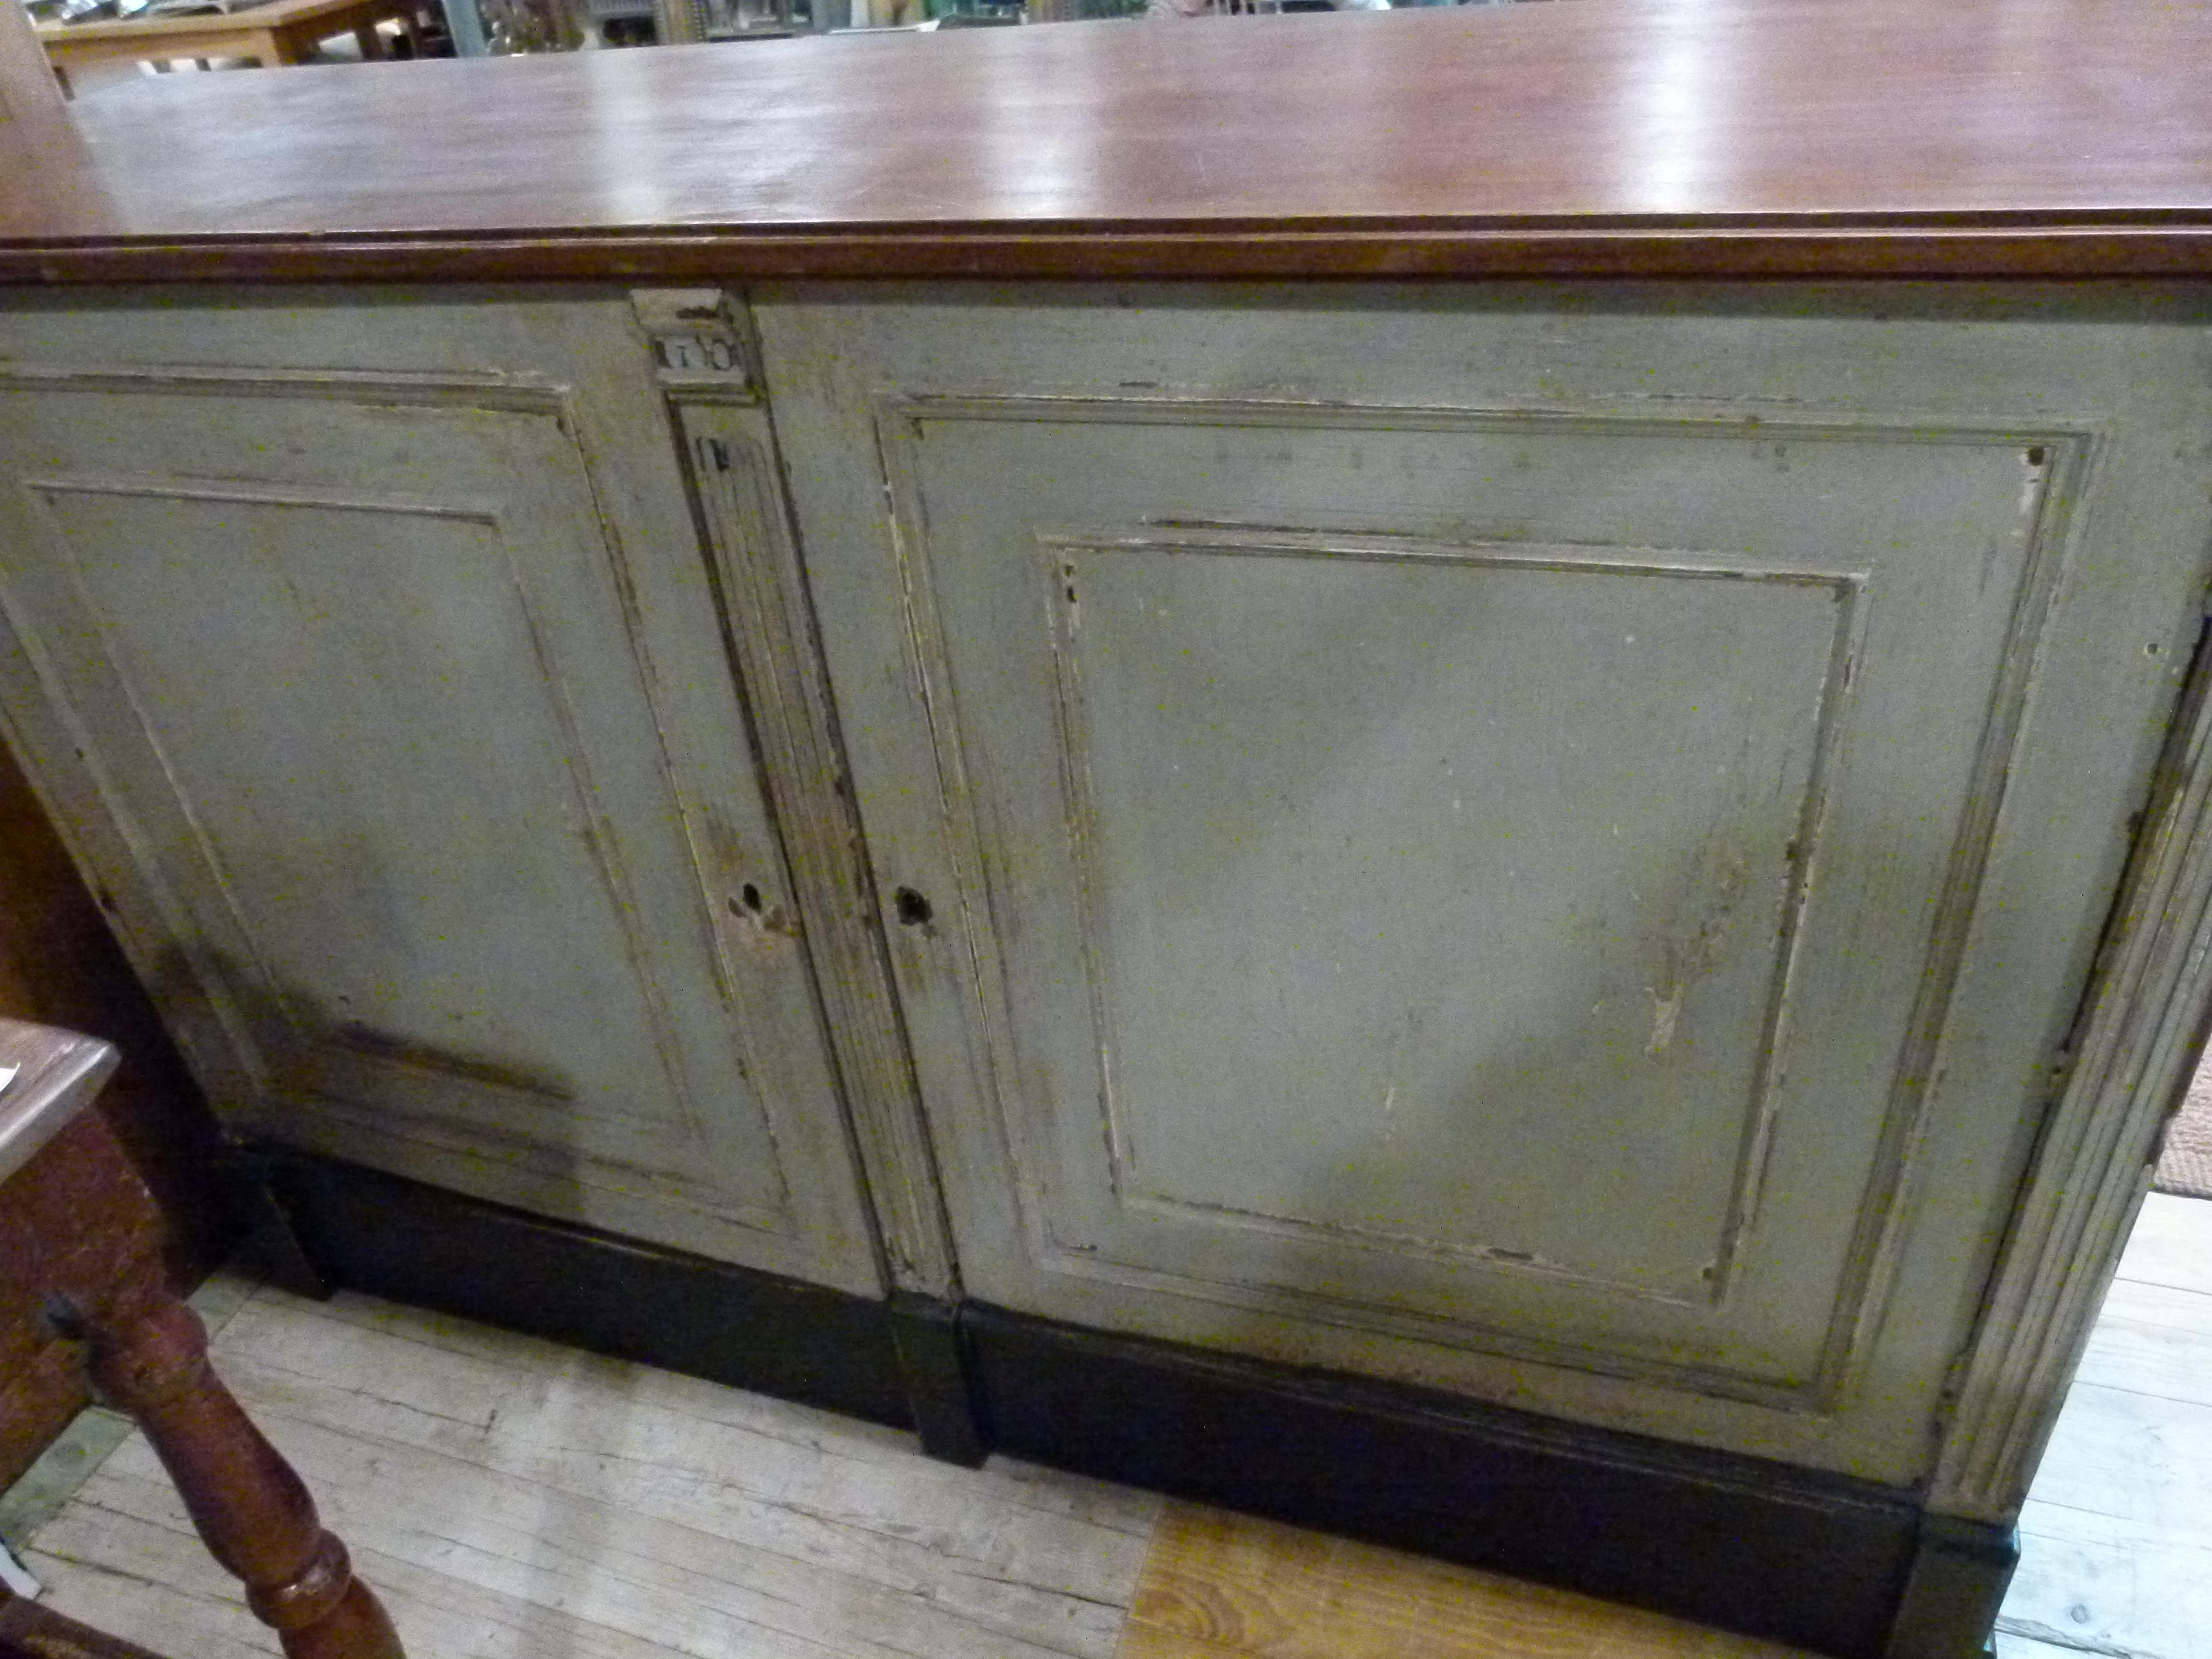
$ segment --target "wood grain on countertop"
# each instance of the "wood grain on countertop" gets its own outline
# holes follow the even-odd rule
[[[663,49],[165,78],[76,108],[77,144],[0,131],[0,276],[9,279],[857,276],[1947,275],[2064,276],[2212,273],[2212,7],[2103,1],[1565,0],[1555,4],[849,36]]]

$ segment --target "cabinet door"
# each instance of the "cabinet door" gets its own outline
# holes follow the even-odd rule
[[[220,1107],[255,1130],[538,1211],[861,1291],[878,1282],[795,915],[668,431],[623,303],[380,306],[363,300],[292,313],[167,314],[15,318],[11,342],[33,360],[0,379],[0,600],[19,653],[9,713]]]
[[[1942,1376],[1966,1329],[2086,968],[2189,640],[2207,523],[2169,426],[2203,430],[2199,393],[2142,374],[2127,327],[1943,313],[1881,319],[1854,297],[1479,296],[1103,295],[1094,304],[938,295],[780,295],[761,307],[768,368],[890,921],[969,1291],[1009,1308],[1409,1379],[1905,1481],[1923,1471]]]

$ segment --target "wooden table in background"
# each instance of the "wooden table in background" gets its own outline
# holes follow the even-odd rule
[[[378,24],[396,19],[411,40],[416,13],[415,0],[272,0],[270,3],[229,14],[167,16],[41,27],[37,33],[65,88],[72,65],[118,58],[164,64],[179,59],[245,58],[264,66],[293,65],[307,61],[322,40],[351,32],[368,60],[388,56]]]

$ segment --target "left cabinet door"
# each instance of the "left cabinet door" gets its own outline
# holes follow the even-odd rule
[[[0,680],[9,726],[220,1109],[252,1131],[538,1212],[867,1294],[881,1286],[797,915],[668,426],[623,295],[503,304],[346,299],[179,317],[173,308],[0,318]]]

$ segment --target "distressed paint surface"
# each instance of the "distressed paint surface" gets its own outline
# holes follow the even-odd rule
[[[887,921],[969,1287],[1001,1304],[1121,1329],[1441,1386],[1499,1401],[1905,1482],[1928,1468],[1942,1379],[1966,1337],[2107,907],[2194,623],[2208,516],[2191,469],[2204,398],[2152,362],[2195,335],[2196,311],[2124,296],[2065,311],[2023,296],[1592,290],[980,290],[799,288],[756,296],[766,374],[882,890],[921,895],[933,921]]]
[[[13,480],[0,592],[33,678],[14,692],[18,719],[73,723],[75,755],[48,752],[50,789],[94,787],[93,814],[119,831],[129,862],[98,872],[135,905],[142,967],[186,1032],[217,1103],[253,1128],[546,1212],[863,1291],[878,1286],[799,921],[702,576],[675,456],[652,432],[651,357],[613,299],[592,307],[516,308],[484,327],[430,313],[325,313],[289,343],[243,313],[222,313],[242,368],[162,362],[160,324],[117,331],[95,359],[49,348],[0,380],[0,463]],[[507,360],[501,373],[430,374],[395,363],[389,339],[411,322],[447,331],[447,349]],[[595,456],[588,422],[607,417],[641,428]],[[635,354],[635,386],[605,385],[607,359]],[[301,369],[287,343],[349,367]]]
[[[1084,716],[1069,763],[1084,786],[1076,878],[1086,889],[1120,1203],[1210,1223],[1296,1229],[1314,1249],[1342,1242],[1514,1264],[1676,1300],[1710,1298],[1726,1254],[1747,1119],[1769,1104],[1765,1054],[1787,945],[1824,700],[1851,592],[1816,578],[1746,580],[1567,554],[1558,564],[1434,556],[1363,558],[1273,551],[1256,545],[1066,551],[1061,672]]]
[[[1407,1328],[1606,1369],[1650,1364],[1710,1390],[1832,1394],[1832,1328],[1858,1316],[1850,1253],[1866,1204],[1899,1178],[1897,1121],[1918,1107],[1906,1054],[1921,1035],[1954,848],[1990,779],[1978,757],[2030,562],[2040,471],[2002,434],[1609,422],[1210,409],[920,401],[884,411],[909,581],[926,592],[921,671],[940,702],[935,738],[975,827],[970,912],[1006,986],[999,1100],[1031,1212],[1029,1256],[1047,1274],[1159,1273],[1194,1297],[1297,1297],[1315,1316]],[[994,1300],[1033,1291],[987,1257],[969,1279]]]
[[[706,503],[724,580],[708,578],[647,341],[619,295],[28,295],[0,317],[1,435],[17,480],[111,488],[9,494],[8,721],[219,1097],[283,1134],[538,1208],[859,1289],[877,1282],[844,1118],[827,1081],[811,965],[833,1010],[883,998],[865,903],[878,903],[899,1004],[840,1042],[904,1275],[1090,1323],[1415,1381],[1560,1414],[1908,1482],[1928,1469],[1942,1382],[1970,1333],[2042,1122],[2201,613],[2210,446],[2199,294],[1369,287],[1364,289],[790,289],[756,296],[766,396],[755,472],[788,485],[802,551],[771,546],[776,504]],[[486,514],[532,583],[569,576],[537,610],[568,713],[508,619],[502,694],[586,762],[531,797],[611,826],[592,846],[548,805],[515,868],[566,871],[551,927],[644,952],[624,1052],[686,1079],[700,1111],[747,1121],[692,1042],[718,999],[759,1106],[727,1162],[657,1163],[684,1091],[640,1094],[628,1128],[578,1122],[593,1061],[548,1022],[532,1043],[441,1040],[434,1018],[340,1023],[244,1016],[341,1091],[270,1094],[198,985],[228,928],[204,854],[291,775],[216,780],[220,835],[186,818],[192,796],[134,750],[138,709],[114,681],[64,707],[51,695],[58,656],[106,650],[58,550],[212,549],[211,496],[243,487],[311,499],[247,501],[268,563],[380,592],[303,523],[375,518],[401,568],[490,614]],[[1449,725],[1455,688],[1512,710],[1444,758],[1506,780],[1486,793],[1534,861],[1476,856],[1419,742],[1345,743],[1318,769],[1298,733],[1315,723]],[[871,869],[813,844],[851,828],[820,687],[734,690],[715,608],[738,610],[740,669],[809,641],[793,557],[820,621]],[[2007,1389],[1994,1332],[1966,1436],[2003,1454],[1972,1506],[2002,1513],[2045,1409]],[[343,981],[375,961],[347,903],[321,940],[240,888],[272,954]],[[2061,1365],[2094,1270],[2021,1279],[2039,1376]],[[1208,826],[1258,809],[1291,802],[1260,860],[1188,868]],[[2048,1182],[2118,1194],[2134,1129],[2083,1138]],[[66,400],[139,421],[127,458],[70,459]],[[403,649],[405,710],[460,757],[473,741]],[[1366,976],[1352,996],[1285,959],[1316,929]],[[178,613],[220,666],[225,560]],[[528,1024],[529,964],[490,988],[482,1026]],[[795,1231],[750,1224],[767,1159],[781,1172]],[[1578,956],[1556,926],[1571,899],[1624,948]],[[426,892],[444,879],[394,805],[385,830]],[[347,709],[330,699],[318,763],[343,777]],[[1673,736],[1685,757],[1652,788],[1620,781]],[[1463,1088],[1480,1056],[1521,1054],[1504,1087]],[[2133,1126],[2172,1058],[2128,1073]],[[960,1261],[929,1241],[938,1169]],[[927,1122],[901,1096],[900,1042],[909,1036]],[[1521,618],[1453,681],[1486,617]],[[757,751],[781,781],[772,824],[750,773]],[[331,678],[366,647],[327,624]],[[1639,855],[1679,878],[1665,903],[1647,895]],[[1606,1084],[1704,1071],[1676,1093]],[[749,732],[746,715],[805,728],[799,744]],[[1250,627],[1206,630],[1203,611],[1243,605]],[[1667,725],[1668,699],[1696,691],[1700,720]],[[428,488],[379,458],[450,469]],[[456,763],[451,801],[489,786]],[[1429,1008],[1418,1046],[1389,1019]]]

